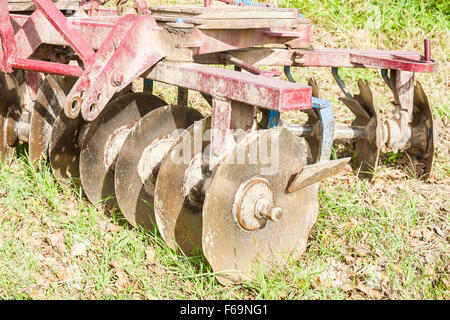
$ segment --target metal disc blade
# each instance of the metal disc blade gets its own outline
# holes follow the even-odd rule
[[[206,147],[209,145],[209,141],[204,141],[203,136],[211,127],[211,118],[206,118],[196,122],[182,133],[173,147],[163,161],[159,170],[157,180],[155,186],[155,218],[160,234],[170,248],[176,249],[177,245],[185,254],[189,254],[196,248],[201,248],[202,230],[202,195],[200,194],[199,205],[192,205],[183,193],[183,188],[185,184],[185,177],[189,177],[186,172],[195,159],[202,160],[201,156]],[[201,175],[192,175],[193,186],[196,186],[196,177],[200,183]]]
[[[80,170],[80,175],[83,188],[89,200],[100,208],[107,210],[111,209],[116,203],[114,196],[114,168],[117,156],[130,130],[134,125],[138,121],[149,112],[167,104],[161,99],[147,93],[133,93],[118,98],[110,102],[98,117],[89,126],[85,135],[81,151],[79,164]]]
[[[7,122],[8,116],[10,119],[17,118],[17,116],[12,117],[11,108],[14,108],[14,114],[19,114],[20,116],[22,105],[22,97],[18,83],[16,78],[12,74],[0,73],[0,142],[0,159],[8,164],[11,160],[15,151],[15,146],[8,144],[8,137]]]
[[[271,268],[286,261],[288,257],[298,259],[305,249],[309,232],[316,219],[318,212],[318,188],[317,184],[309,186],[291,194],[285,191],[294,171],[300,171],[306,164],[306,145],[303,139],[293,136],[286,128],[277,127],[260,133],[257,139],[243,139],[232,152],[226,156],[215,172],[206,194],[203,209],[203,229],[202,244],[203,252],[216,273],[222,273],[216,277],[223,284],[238,281],[255,270],[258,265],[264,268]],[[256,177],[266,179],[270,184],[273,190],[275,204],[283,210],[283,217],[277,222],[268,221],[263,227],[252,231],[245,230],[239,223],[233,212],[235,197],[242,183]],[[254,156],[254,150],[265,150],[264,143],[268,145],[270,150],[266,154],[272,159],[267,162],[261,151],[256,162],[251,160]],[[246,163],[240,164],[235,162],[239,158],[246,158]]]
[[[312,87],[312,96],[316,98],[320,98],[320,90],[316,80],[313,78],[309,78],[308,81],[308,85]]]
[[[368,132],[368,138],[364,139],[356,139],[354,143],[354,148],[353,157],[355,161],[355,169],[356,173],[360,178],[367,179],[373,179],[373,172],[378,168],[379,157],[382,145],[383,135],[383,126],[378,112],[374,108],[375,114],[366,125],[366,129]],[[357,118],[352,122],[352,125],[360,125],[364,120]]]
[[[415,156],[418,161],[423,164],[423,169],[421,170],[416,169],[417,173],[420,178],[425,180],[428,179],[432,171],[437,134],[437,129],[435,126],[431,108],[427,97],[420,83],[417,80],[414,90],[414,107],[412,126],[412,146],[406,151]]]
[[[201,113],[194,109],[182,106],[165,106],[149,113],[136,123],[128,135],[118,156],[115,168],[115,189],[116,197],[119,207],[126,218],[133,226],[140,225],[149,229],[153,227],[155,222],[153,206],[154,202],[154,190],[158,169],[164,157],[177,140],[181,131],[184,130],[202,117]]]
[[[370,117],[373,117],[375,114],[375,108],[372,91],[371,91],[370,87],[367,82],[360,79],[358,81],[358,85],[360,92],[359,94],[354,96],[355,99],[359,101],[360,105],[364,107],[365,110]]]
[[[53,173],[57,180],[62,184],[68,184],[72,178],[80,178],[79,167],[80,148],[79,141],[79,136],[78,136],[82,129],[82,127],[85,123],[81,117],[74,119],[67,118],[64,112],[60,112],[58,116],[55,119],[51,131],[51,136],[48,145],[49,162]]]
[[[45,78],[40,87],[37,94],[36,100],[33,106],[30,123],[29,141],[28,145],[30,160],[34,163],[37,161],[42,160],[46,157],[51,135],[52,128],[62,109],[66,102],[66,96],[71,87],[71,83],[75,83],[75,79],[61,76],[50,75]]]
[[[355,98],[341,97],[338,99],[347,106],[353,114],[357,117],[362,119],[366,121],[367,123],[370,119],[370,115],[367,112]]]

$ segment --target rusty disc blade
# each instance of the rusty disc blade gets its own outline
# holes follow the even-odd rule
[[[201,165],[205,162],[203,158],[203,152],[209,145],[209,141],[203,141],[204,134],[211,128],[211,121],[209,117],[196,122],[182,133],[161,164],[155,186],[155,218],[160,234],[170,248],[174,249],[179,248],[186,254],[190,254],[196,248],[201,248],[202,230],[202,213],[203,191],[195,189],[209,176],[202,174]],[[186,190],[193,191],[188,197]]]
[[[8,143],[11,139],[9,129],[13,127],[15,121],[17,121],[21,114],[23,101],[19,85],[14,75],[0,72],[0,146],[0,156],[1,160],[7,163],[11,161],[15,151],[15,144]]]
[[[53,123],[50,140],[48,144],[48,150],[49,162],[53,173],[57,180],[62,184],[68,184],[72,179],[76,179],[80,177],[79,169],[80,143],[79,135],[83,128],[83,125],[86,125],[81,116],[74,119],[66,117],[65,112],[60,112]]]
[[[420,83],[417,80],[414,90],[414,112],[413,112],[411,148],[406,151],[415,156],[418,161],[422,164],[423,168],[416,168],[417,173],[420,178],[424,180],[428,179],[432,171],[437,134],[437,129],[435,126],[431,108],[427,97]]]
[[[360,178],[367,179],[373,178],[373,172],[377,169],[382,142],[383,130],[380,115],[375,105],[372,92],[367,82],[358,79],[358,85],[360,92],[352,98],[344,97],[338,98],[342,102],[355,114],[356,118],[352,121],[352,125],[357,126],[366,126],[367,136],[363,139],[355,139],[354,144],[353,158],[355,161],[355,171]]]
[[[110,102],[98,117],[89,126],[83,140],[83,145],[81,149],[79,166],[80,170],[80,175],[83,188],[89,200],[100,208],[107,210],[111,209],[116,203],[114,196],[114,170],[117,156],[129,132],[136,122],[149,112],[167,104],[162,99],[147,93],[133,93],[118,98]]]
[[[216,278],[223,284],[238,281],[254,271],[258,266],[269,269],[281,263],[285,262],[287,258],[298,259],[305,249],[309,232],[316,219],[318,212],[318,185],[314,184],[292,193],[287,193],[286,189],[294,171],[299,172],[306,164],[306,144],[304,139],[294,136],[285,128],[280,127],[259,131],[256,138],[241,140],[234,150],[225,157],[215,172],[210,185],[206,192],[203,210],[202,248],[205,255],[212,267],[214,272],[220,273]],[[242,227],[234,213],[233,209],[240,186],[250,179],[264,179],[269,182],[272,189],[274,202],[284,213],[278,222],[267,221],[262,227],[249,231]],[[261,150],[267,150],[268,161]],[[260,150],[257,157],[255,157],[255,150]],[[246,163],[241,163],[244,158]]]
[[[115,193],[119,207],[126,218],[133,226],[140,225],[148,229],[153,228],[155,222],[153,206],[154,202],[154,191],[156,179],[160,165],[164,157],[177,140],[180,133],[202,117],[201,113],[194,109],[182,106],[165,106],[148,113],[133,126],[118,156],[115,168]]]
[[[42,83],[38,91],[31,115],[30,126],[29,141],[28,146],[30,159],[33,163],[45,159],[51,137],[52,128],[57,120],[59,114],[66,102],[66,96],[76,79],[53,75],[48,75]]]

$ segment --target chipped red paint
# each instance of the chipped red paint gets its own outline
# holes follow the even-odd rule
[[[41,72],[62,75],[80,77],[83,73],[83,69],[77,66],[63,64],[37,60],[18,58],[13,58],[11,64],[12,67],[16,69],[23,69],[31,71]]]
[[[215,97],[277,111],[299,110],[311,108],[312,87],[260,76],[275,74],[271,71],[261,72],[255,66],[259,62],[237,61],[256,75],[197,64],[165,61],[160,59],[180,59],[185,62],[202,54],[214,54],[226,51],[245,49],[252,53],[255,47],[267,44],[279,44],[309,46],[312,27],[307,23],[302,22],[295,28],[207,29],[197,28],[178,44],[176,35],[163,34],[163,29],[153,18],[144,0],[133,0],[142,15],[129,14],[122,17],[117,16],[117,11],[97,8],[96,1],[82,5],[92,5],[96,14],[88,17],[65,17],[50,0],[33,0],[38,8],[30,15],[9,15],[7,0],[0,0],[0,32],[2,43],[0,54],[1,71],[10,72],[15,68],[41,72],[75,76],[80,77],[68,96],[68,101],[83,96],[81,111],[86,120],[93,120],[114,94],[142,74],[151,79],[206,93]],[[434,72],[438,64],[430,58],[429,43],[425,42],[425,57],[416,52],[369,50],[298,50],[276,49],[272,57],[263,59],[277,65],[287,65],[329,67],[369,67],[418,72]],[[70,46],[84,63],[80,66],[62,64],[69,59],[58,59],[57,63],[29,58],[43,45]],[[410,91],[404,98],[405,104],[409,104]]]
[[[25,80],[28,92],[30,95],[32,101],[35,101],[37,96],[38,91],[41,86],[43,79],[43,74],[35,72],[33,72],[25,71]]]
[[[426,73],[435,72],[438,66],[437,62],[433,61],[429,62],[424,61],[424,57],[420,53],[414,52],[391,51],[383,50],[366,50],[324,49],[311,51],[301,50],[295,51],[294,62],[298,65],[308,67],[342,67],[353,68],[357,67],[368,68],[372,68],[393,69],[414,72],[422,72]]]
[[[268,109],[280,111],[285,111],[307,109],[312,108],[312,88],[309,86],[251,74],[191,63],[181,64],[175,64],[168,62],[160,62],[145,76],[150,79],[206,93],[214,96],[223,97]]]
[[[212,99],[211,134],[211,139],[210,143],[211,147],[210,152],[210,168],[212,168],[219,163],[222,158],[233,146],[234,140],[230,130],[231,124],[231,114],[232,110],[231,105],[231,100],[218,98],[216,97]]]
[[[36,7],[40,9],[47,19],[58,31],[70,45],[78,54],[85,64],[88,65],[95,53],[94,51],[84,38],[73,28],[69,21],[61,12],[51,1],[47,0],[33,0]]]
[[[14,32],[12,25],[10,22],[10,18],[7,0],[0,0],[0,33],[1,43],[0,41],[2,51],[0,54],[0,67],[1,71],[6,72],[12,72],[12,68],[10,64],[10,60],[12,59],[15,53],[15,49]]]

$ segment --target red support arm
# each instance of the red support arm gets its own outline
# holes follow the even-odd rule
[[[14,32],[10,19],[8,4],[8,0],[0,0],[0,43],[1,47],[0,54],[0,71],[11,73],[13,71],[11,65],[10,66],[11,59],[14,55],[15,51],[15,47]]]
[[[43,13],[49,21],[64,38],[70,45],[78,54],[83,61],[86,66],[90,64],[91,60],[95,53],[91,47],[85,40],[68,22],[68,20],[54,4],[49,0],[32,0],[35,4]]]

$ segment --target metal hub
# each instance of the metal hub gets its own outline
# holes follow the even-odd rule
[[[265,178],[255,177],[241,184],[237,192],[236,191],[233,207],[233,212],[240,226],[249,231],[253,231],[261,228],[265,226],[268,219],[274,222],[279,221],[283,215],[281,208],[275,206],[274,199],[273,190],[269,183]]]

